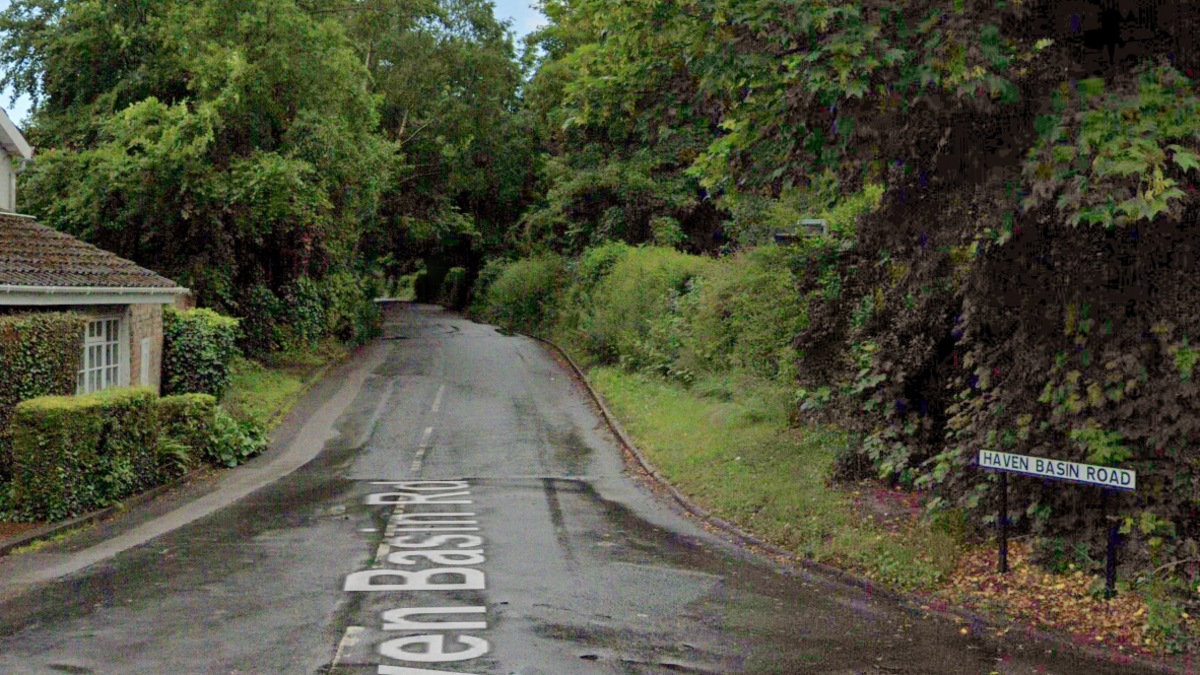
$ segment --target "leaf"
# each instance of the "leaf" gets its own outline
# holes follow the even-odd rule
[[[1185,171],[1195,168],[1200,168],[1200,161],[1196,155],[1189,152],[1180,146],[1176,145],[1172,145],[1168,147],[1174,152],[1173,160],[1179,167]]]
[[[890,66],[899,63],[907,62],[908,52],[899,48],[890,48],[882,57],[883,62]]]

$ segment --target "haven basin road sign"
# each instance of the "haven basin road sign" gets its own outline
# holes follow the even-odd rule
[[[1052,479],[1096,485],[1113,489],[1132,491],[1136,489],[1136,472],[1131,470],[1076,463],[1059,460],[1000,452],[980,451],[978,461],[979,467]]]

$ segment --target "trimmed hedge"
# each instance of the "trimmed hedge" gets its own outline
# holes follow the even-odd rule
[[[157,395],[151,388],[120,388],[85,396],[51,396],[24,401],[16,406],[13,423],[13,480],[9,497],[16,516],[24,520],[59,520],[110,505],[159,483]]]
[[[0,316],[0,362],[3,366],[3,375],[0,379],[0,482],[6,481],[11,474],[11,435],[10,420],[15,406],[22,401],[46,395],[69,395],[75,392],[82,351],[82,343],[87,317],[72,313],[37,313]]]
[[[164,311],[164,343],[162,388],[164,395],[195,393],[209,394],[220,400],[229,385],[229,366],[236,349],[236,341],[239,321],[204,308],[182,311],[167,306]]]

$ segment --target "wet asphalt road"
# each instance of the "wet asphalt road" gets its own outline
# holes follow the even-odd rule
[[[0,656],[0,675],[331,674],[423,675],[446,672],[496,675],[691,674],[1108,674],[1136,672],[1133,668],[1049,655],[1041,644],[1009,642],[999,647],[822,578],[786,574],[706,533],[627,474],[620,452],[567,372],[536,341],[509,336],[430,307],[402,305],[390,309],[385,339],[334,373],[297,407],[268,455],[240,472],[267,465],[277,446],[301,440],[299,430],[343,398],[341,414],[315,459],[266,487],[139,545],[51,581],[17,583],[37,570],[67,565],[113,536],[185,511],[193,500],[216,491],[218,483],[196,485],[68,542],[0,561]]]

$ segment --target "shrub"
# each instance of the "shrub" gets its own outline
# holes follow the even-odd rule
[[[472,314],[482,315],[486,313],[485,301],[488,289],[503,273],[506,267],[511,264],[511,260],[500,258],[495,258],[486,261],[479,270],[471,291],[472,306],[470,310]]]
[[[326,305],[324,335],[333,336],[353,346],[362,345],[382,333],[382,313],[374,299],[382,294],[379,284],[374,278],[359,276],[344,272],[329,276],[324,283],[324,293]]]
[[[675,299],[686,290],[690,281],[710,266],[710,260],[662,247],[639,247],[630,249],[611,265],[610,272],[603,275],[588,296],[591,300],[582,311],[578,327],[588,344],[588,348],[603,360],[612,361],[636,348],[636,343],[647,338],[654,320],[670,312]]]
[[[0,362],[3,366],[3,375],[0,379],[0,482],[7,480],[11,474],[11,435],[10,420],[15,406],[23,400],[50,395],[69,395],[75,392],[82,349],[83,332],[88,318],[82,315],[69,313],[39,313],[0,316]]]
[[[262,451],[267,445],[266,433],[261,427],[250,421],[240,422],[236,420],[223,408],[219,406],[215,409],[213,431],[209,444],[204,450],[202,456],[211,463],[233,468],[245,462]]]
[[[446,307],[454,309],[460,309],[465,306],[469,289],[467,269],[460,267],[453,267],[447,273],[442,282],[439,294],[439,303]]]
[[[110,505],[155,484],[159,480],[156,394],[149,388],[111,389],[83,397],[57,396],[36,398],[17,404],[13,425],[13,481],[10,493],[11,504],[18,518],[29,520],[58,520]]]
[[[222,316],[209,309],[196,309],[180,311],[168,306],[164,312],[163,394],[205,393],[219,398],[224,395],[229,383],[229,364],[237,350],[235,342],[239,323],[236,319]]]
[[[211,443],[217,406],[217,398],[207,394],[193,393],[162,397],[158,402],[158,410],[163,450],[160,466],[167,474],[180,475],[195,467],[200,459],[207,459],[206,452]],[[177,446],[182,446],[185,450],[180,450]]]
[[[164,441],[173,445],[181,445],[190,449],[193,458],[215,465],[235,467],[261,451],[266,445],[265,434],[252,422],[239,423],[222,408],[214,397],[202,394],[186,394],[177,396],[165,397],[159,400],[159,414]]]
[[[533,333],[546,331],[556,317],[559,296],[567,274],[563,258],[552,254],[533,258],[519,260],[505,267],[499,276],[488,288],[483,302],[485,315],[487,319],[507,328]]]
[[[246,290],[239,298],[237,306],[237,315],[254,318],[239,326],[238,347],[245,353],[252,355],[264,355],[274,352],[279,348],[282,338],[276,325],[276,317],[282,316],[284,304],[267,285],[258,284]]]
[[[791,345],[794,337],[807,327],[807,297],[798,289],[802,273],[797,252],[788,247],[766,245],[720,261],[711,267],[692,291],[693,298],[682,305],[686,329],[681,337],[684,366],[692,370],[724,371],[739,370],[767,379],[790,380],[797,355]]]

